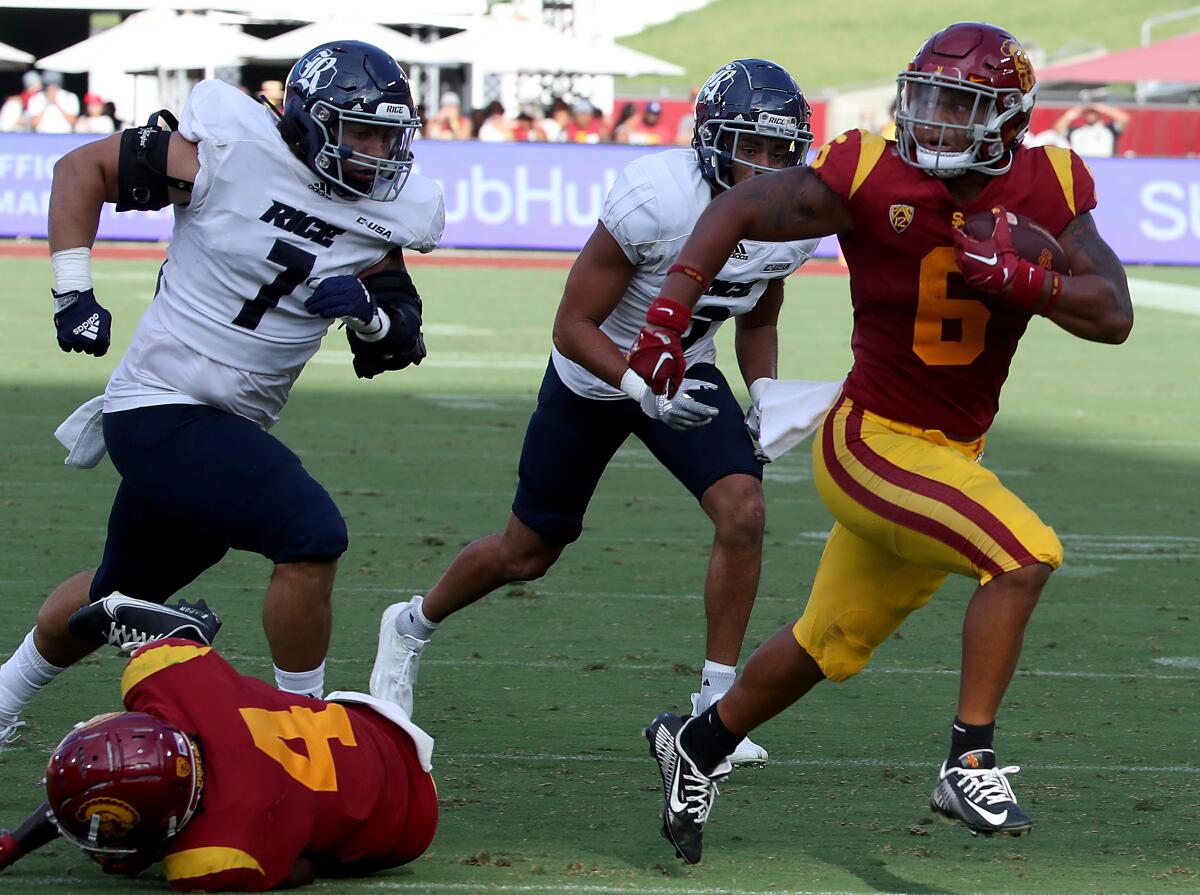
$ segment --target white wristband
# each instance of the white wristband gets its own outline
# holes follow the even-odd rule
[[[749,392],[752,402],[756,404],[760,404],[765,390],[775,380],[769,377],[760,377],[753,382],[749,387]]]
[[[54,280],[54,292],[61,294],[77,291],[84,291],[94,288],[90,266],[91,247],[77,247],[58,251],[51,254],[51,258]]]
[[[374,318],[368,324],[355,317],[342,318],[348,329],[354,331],[359,339],[366,342],[374,342],[382,339],[390,332],[391,322],[390,317],[382,307],[377,306]]]
[[[636,372],[631,369],[627,369],[624,373],[620,385],[620,390],[633,400],[640,403],[648,386]]]

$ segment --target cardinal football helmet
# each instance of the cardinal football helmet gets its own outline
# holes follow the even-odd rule
[[[382,49],[357,41],[337,41],[313,48],[295,63],[287,78],[280,131],[302,160],[341,195],[389,201],[399,194],[413,166],[412,142],[422,123],[417,115],[408,78],[399,65]],[[374,148],[380,152],[365,152],[353,145],[364,128],[375,135]]]
[[[194,742],[188,736],[148,714],[125,712],[98,716],[71,731],[55,749],[47,767],[45,784],[51,816],[63,837],[83,851],[104,856],[127,856],[158,847],[185,827],[199,804],[204,773]]]
[[[696,150],[704,178],[719,188],[730,189],[734,184],[733,165],[740,164],[762,172],[776,169],[736,158],[739,136],[747,134],[787,141],[786,167],[802,164],[813,139],[810,127],[811,109],[794,79],[784,68],[772,62],[760,59],[740,59],[716,69],[697,94],[692,146]]]
[[[1012,155],[1028,130],[1037,87],[1033,66],[1019,42],[1007,31],[987,23],[965,22],[949,26],[929,37],[906,70],[898,75],[896,118],[898,151],[904,161],[937,177],[954,177],[972,169],[994,175],[1006,173],[1012,165]]]

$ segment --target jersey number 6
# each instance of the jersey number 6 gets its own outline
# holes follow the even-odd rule
[[[928,366],[954,366],[971,364],[984,351],[986,328],[992,312],[982,303],[970,296],[974,294],[960,279],[953,247],[940,247],[934,249],[923,258],[920,267],[918,301],[912,347],[915,354]],[[951,276],[966,294],[951,294]]]

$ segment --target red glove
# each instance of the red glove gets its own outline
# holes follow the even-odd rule
[[[628,366],[646,382],[654,394],[666,394],[669,398],[675,395],[684,377],[686,366],[680,338],[687,329],[692,310],[677,302],[660,297],[651,304],[647,312],[646,325],[639,333],[628,355]]]
[[[12,864],[21,857],[21,850],[13,833],[8,830],[0,830],[0,871],[1,871]]]
[[[991,239],[976,240],[957,228],[954,235],[957,265],[966,283],[975,288],[998,296],[1024,311],[1031,313],[1042,296],[1046,277],[1053,277],[1052,292],[1042,313],[1046,313],[1061,288],[1061,276],[1019,257],[1013,242],[1005,208],[994,209],[995,226]]]

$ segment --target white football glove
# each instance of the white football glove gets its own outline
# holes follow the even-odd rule
[[[768,377],[761,377],[753,382],[749,388],[751,400],[751,405],[745,417],[745,424],[748,431],[755,443],[755,455],[759,462],[765,464],[771,462],[769,458],[759,445],[761,438],[762,412],[762,399],[768,384],[775,380]]]
[[[637,401],[643,412],[651,418],[662,422],[674,430],[683,431],[693,429],[708,424],[718,413],[719,409],[695,399],[688,393],[717,388],[715,384],[702,380],[685,378],[674,398],[654,394],[631,369],[622,380],[622,390]]]

